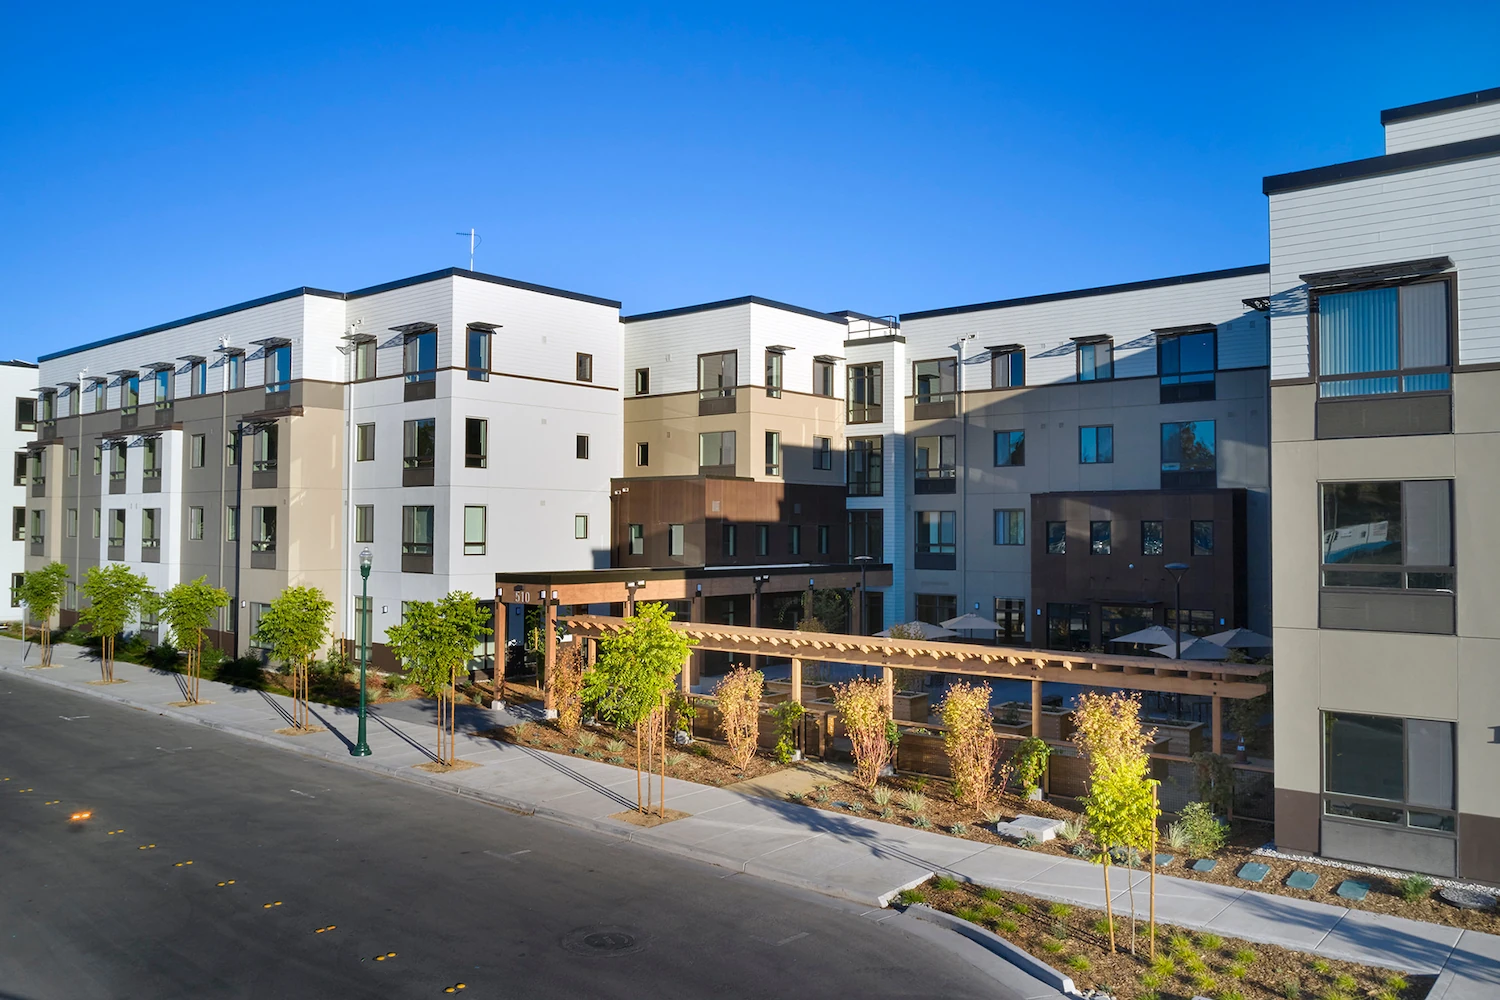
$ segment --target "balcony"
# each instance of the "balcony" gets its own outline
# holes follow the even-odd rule
[[[433,486],[435,481],[434,470],[434,459],[430,457],[408,457],[404,459],[403,476],[403,486]]]
[[[914,396],[914,401],[912,419],[917,420],[928,420],[952,418],[956,416],[956,394],[951,392]]]
[[[158,563],[161,561],[160,556],[160,542],[159,538],[143,538],[142,542],[141,561],[144,563]]]
[[[154,405],[154,422],[156,426],[162,426],[169,425],[173,422],[174,412],[174,403],[170,400],[157,401]]]
[[[124,540],[122,536],[119,538],[111,538],[108,543],[106,553],[107,561],[123,562],[125,558],[124,553]]]
[[[123,494],[126,490],[126,471],[123,469],[112,470],[109,474],[109,494]]]
[[[45,556],[45,537],[41,535],[32,535],[30,538],[30,555],[35,556]]]
[[[143,470],[143,492],[148,493],[160,493],[161,489],[162,473],[160,468],[148,468]]]
[[[275,489],[278,485],[278,461],[275,459],[256,460],[252,463],[251,482],[251,489]]]
[[[120,429],[123,430],[135,429],[138,425],[138,406],[123,406],[120,411]]]
[[[700,390],[699,415],[733,414],[737,412],[737,398],[734,386],[733,387]]]
[[[956,566],[956,553],[950,549],[949,551],[916,551],[914,559],[915,568],[929,570],[954,570]]]
[[[432,545],[428,543],[407,542],[403,544],[401,571],[407,573],[432,574],[434,570],[434,563]]]
[[[951,494],[956,493],[956,470],[952,468],[943,469],[919,469],[915,471],[914,486],[914,492],[919,495],[940,494]]]
[[[275,539],[269,540],[256,540],[251,542],[251,568],[258,569],[276,569],[276,544]]]
[[[31,497],[45,497],[46,476],[41,475],[33,475],[31,478]]]
[[[407,374],[404,389],[404,401],[414,401],[434,399],[436,395],[436,388],[435,371],[420,371]]]

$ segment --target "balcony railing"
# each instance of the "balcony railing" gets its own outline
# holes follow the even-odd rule
[[[263,553],[276,551],[276,541],[273,539],[262,539],[258,540],[252,540],[251,545],[252,552]]]
[[[46,477],[42,475],[35,475],[31,477],[31,495],[34,497],[41,497],[45,496]]]

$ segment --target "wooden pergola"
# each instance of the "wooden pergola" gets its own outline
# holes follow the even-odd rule
[[[1160,658],[1015,648],[951,642],[939,642],[674,621],[671,627],[697,641],[696,650],[755,656],[788,657],[791,664],[791,700],[802,703],[802,664],[807,661],[840,663],[880,668],[888,710],[893,700],[895,668],[1031,682],[1032,733],[1041,732],[1041,691],[1043,683],[1052,682],[1099,688],[1197,695],[1211,698],[1213,753],[1222,753],[1222,698],[1247,699],[1265,694],[1268,687],[1257,679],[1267,667],[1218,661],[1182,661]],[[629,619],[589,615],[562,617],[569,633],[591,643],[624,627]],[[679,677],[685,693],[690,683],[687,663]]]

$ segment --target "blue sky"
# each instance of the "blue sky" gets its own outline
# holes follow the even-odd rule
[[[8,321],[0,330],[0,356],[30,356],[303,284],[345,290],[466,262],[468,226],[482,233],[477,269],[623,300],[627,314],[751,293],[817,308],[889,313],[1262,262],[1267,258],[1263,175],[1381,153],[1379,109],[1500,85],[1500,4],[1462,4],[1426,18],[1409,5],[1360,4],[1360,16],[1311,4],[1241,7],[1219,4],[1004,7],[745,5],[519,7],[411,4],[326,7],[9,5],[0,37],[0,286]]]

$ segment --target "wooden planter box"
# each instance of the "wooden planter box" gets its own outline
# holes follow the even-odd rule
[[[1159,752],[1188,757],[1205,749],[1205,738],[1206,728],[1203,723],[1179,721],[1173,722],[1144,719],[1142,723],[1144,729],[1156,729],[1159,743],[1165,743],[1165,749]]]
[[[1069,740],[1074,730],[1071,711],[1065,709],[1044,707],[1042,711],[1041,731],[1035,735],[1048,740]],[[1031,707],[1029,703],[1008,702],[992,709],[992,713],[998,721],[1006,716],[1008,707],[1014,706],[1019,720],[1017,724],[997,724],[997,731],[1030,735]]]
[[[802,686],[802,700],[804,704],[814,700],[831,700],[833,696],[833,684],[804,682]],[[789,681],[774,680],[765,682],[764,689],[768,696],[772,693],[783,694],[789,699],[792,685]]]
[[[922,735],[904,731],[897,748],[896,769],[902,771],[909,771],[943,777],[952,777],[944,745],[944,738],[940,735]]]
[[[900,721],[906,721],[920,723],[929,722],[930,712],[928,695],[922,693],[896,692],[893,697],[893,719]]]

